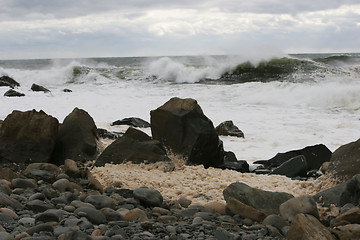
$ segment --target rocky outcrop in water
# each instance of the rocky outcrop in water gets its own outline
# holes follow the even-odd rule
[[[127,125],[135,127],[143,128],[147,128],[150,127],[150,123],[140,118],[132,117],[128,118],[125,118],[121,120],[114,121],[112,124],[113,125]]]
[[[12,89],[10,89],[4,93],[4,96],[7,97],[22,97],[26,95],[23,93],[21,93]]]
[[[236,126],[235,126],[231,120],[220,123],[215,129],[219,136],[232,136],[242,138],[244,138],[244,133]]]
[[[34,83],[33,85],[32,83],[31,89],[32,91],[39,92],[44,92],[46,93],[51,91],[46,88],[42,86],[38,85]]]
[[[12,78],[7,76],[1,76],[0,79],[0,87],[5,86],[7,86],[11,88],[19,87],[20,85],[19,83]]]
[[[205,116],[201,108],[195,99],[188,99],[172,98],[163,105],[150,113],[151,117],[151,129],[153,138],[159,141],[176,153],[186,156],[189,164],[202,164],[206,167],[218,167],[222,165],[224,161],[224,150],[221,142],[210,119]]]

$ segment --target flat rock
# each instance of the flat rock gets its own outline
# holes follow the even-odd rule
[[[125,118],[121,120],[114,121],[112,124],[113,125],[127,125],[135,127],[143,128],[147,128],[151,126],[148,122],[140,118],[135,117],[131,117],[129,118]]]
[[[224,197],[227,203],[230,198],[234,198],[245,204],[263,212],[268,215],[273,214],[278,214],[280,205],[290,199],[294,197],[293,195],[287,193],[281,192],[271,192],[252,188],[245,184],[240,182],[236,182],[229,185],[223,192]]]

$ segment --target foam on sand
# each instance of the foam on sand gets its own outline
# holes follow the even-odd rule
[[[166,200],[176,200],[181,197],[189,199],[195,204],[205,204],[209,202],[217,201],[224,202],[223,191],[230,184],[236,182],[242,182],[252,187],[268,191],[286,192],[298,196],[306,194],[312,195],[318,192],[321,186],[321,181],[317,180],[309,181],[302,181],[292,180],[284,176],[276,175],[260,175],[249,173],[242,173],[231,170],[224,170],[213,168],[206,169],[202,166],[185,166],[182,161],[177,161],[175,171],[165,172],[158,168],[153,164],[136,164],[126,163],[117,165],[107,164],[103,167],[94,167],[91,171],[95,178],[99,180],[104,188],[115,182],[121,182],[123,188],[133,189],[145,186],[149,188],[158,190]]]

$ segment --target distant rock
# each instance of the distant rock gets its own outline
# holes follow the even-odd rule
[[[238,127],[233,124],[233,121],[230,120],[228,121],[223,122],[216,127],[216,132],[221,136],[234,136],[240,138],[244,138],[244,134]]]
[[[71,159],[75,161],[82,161],[80,162],[90,161],[95,159],[98,153],[97,143],[98,137],[97,128],[93,119],[87,112],[81,109],[75,108],[64,120],[63,124],[60,125],[59,132],[55,147],[53,156],[52,163],[59,165],[63,164],[66,159]]]
[[[196,100],[188,98],[189,99],[172,98],[166,103],[150,113],[151,117],[151,129],[153,138],[159,141],[176,153],[188,157],[188,164],[203,164],[205,168],[212,167],[220,167],[224,162],[224,152],[222,143],[219,139],[212,122],[204,114],[201,108],[198,104]]]
[[[68,93],[73,91],[70,89],[63,89],[63,92],[68,92]]]
[[[112,124],[113,125],[127,125],[135,127],[144,128],[148,128],[152,125],[146,121],[140,118],[132,117],[128,118],[125,118],[121,120],[114,121]]]
[[[25,96],[25,94],[18,92],[12,89],[10,89],[6,92],[5,92],[4,96],[9,97],[21,97]]]
[[[119,132],[110,132],[105,129],[99,128],[97,129],[99,137],[102,138],[116,139],[122,136],[125,133]]]
[[[262,160],[254,162],[254,164],[261,164],[267,169],[273,170],[273,169],[278,167],[291,159],[294,159],[291,161],[287,163],[292,165],[294,160],[296,162],[300,162],[299,160],[305,164],[305,162],[300,158],[296,158],[294,157],[304,156],[306,161],[307,167],[307,172],[313,170],[318,170],[324,162],[330,161],[331,156],[332,152],[323,144],[318,144],[320,145],[309,146],[299,150],[295,150],[284,153],[279,153],[271,159],[267,160]]]
[[[332,153],[331,162],[328,168],[328,173],[339,181],[344,182],[348,180],[355,175],[360,173],[360,138],[357,141],[346,144],[340,147]]]
[[[103,166],[107,163],[120,164],[125,162],[140,163],[149,163],[162,162],[171,164],[172,162],[166,155],[166,151],[162,146],[159,141],[153,140],[145,133],[141,131],[134,128],[130,127],[122,137],[117,139],[106,148],[97,159],[95,162],[95,166]]]
[[[12,78],[7,76],[1,76],[0,79],[0,87],[3,86],[7,86],[11,88],[19,87],[20,85],[19,83]]]
[[[57,136],[59,123],[57,119],[45,113],[46,112],[33,110],[25,112],[18,111],[14,111],[6,117],[0,129],[0,162],[11,162],[20,163],[29,162],[27,163],[36,162],[47,162],[50,160],[55,144],[55,140]]]
[[[237,182],[231,184],[223,190],[224,199],[228,202],[230,198],[234,198],[247,205],[248,205],[269,215],[272,214],[278,214],[280,205],[290,199],[294,197],[293,195],[287,193],[281,192],[271,192],[253,188],[245,184],[246,183]]]
[[[46,88],[42,86],[38,85],[34,83],[33,85],[32,83],[31,89],[32,91],[36,91],[37,92],[41,91],[47,93],[45,92],[49,92],[51,91]]]

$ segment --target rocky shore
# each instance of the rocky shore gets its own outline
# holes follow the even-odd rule
[[[225,151],[219,137],[219,133],[244,138],[244,134],[230,122],[224,122],[220,132],[204,114],[195,100],[174,98],[151,112],[151,121],[148,125],[141,121],[126,119],[125,124],[131,125],[141,123],[140,128],[130,128],[124,133],[113,133],[98,129],[93,120],[85,110],[75,108],[60,125],[58,120],[43,112],[31,111],[25,112],[15,111],[0,123],[0,239],[46,240],[51,239],[71,240],[76,239],[235,239],[360,239],[360,211],[359,207],[360,191],[359,141],[347,144],[332,153],[322,144],[279,154],[268,160],[258,162],[263,165],[253,173],[249,173],[249,165],[244,161],[238,161],[233,153]],[[181,187],[171,196],[151,183],[156,179],[170,188]],[[282,182],[293,189],[300,186],[301,191],[281,191],[275,187]],[[263,178],[281,180],[266,188],[266,183],[253,184]],[[148,180],[132,188],[127,181],[141,177]],[[113,138],[106,148],[101,143],[101,137]],[[141,131],[141,127],[151,127],[152,137]],[[202,191],[203,182],[210,182],[211,190]],[[137,175],[136,168],[146,170]],[[229,176],[226,180],[221,177],[222,172]],[[221,192],[219,197],[213,190]],[[180,174],[184,178],[174,178]],[[193,172],[183,171],[192,168]],[[185,194],[191,188],[191,194]]]

